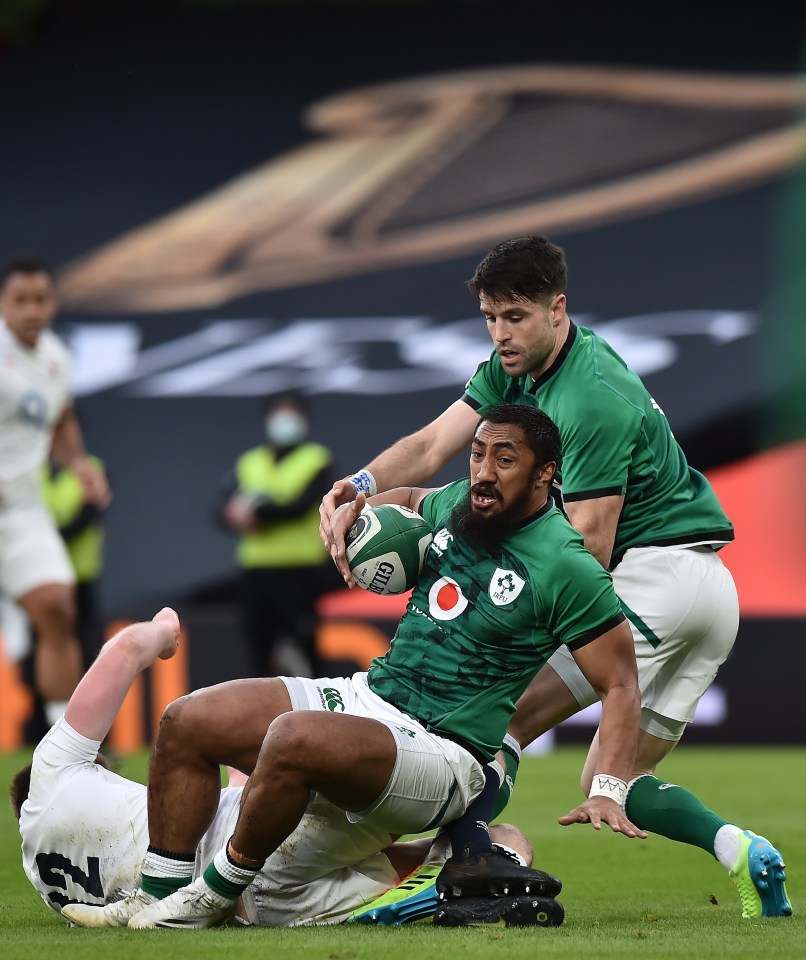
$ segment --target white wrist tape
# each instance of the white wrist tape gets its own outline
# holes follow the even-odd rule
[[[363,493],[369,496],[373,495],[377,493],[377,485],[374,477],[368,470],[364,469],[349,478],[349,482],[351,482],[355,488],[356,494]]]
[[[588,795],[588,799],[598,796],[607,797],[614,800],[623,808],[626,797],[627,784],[623,780],[607,774],[595,774],[593,777],[592,786]]]

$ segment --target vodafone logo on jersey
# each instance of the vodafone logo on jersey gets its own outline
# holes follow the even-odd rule
[[[436,620],[446,621],[454,619],[466,609],[468,602],[459,585],[452,579],[448,577],[441,577],[432,586],[429,592],[429,614]]]

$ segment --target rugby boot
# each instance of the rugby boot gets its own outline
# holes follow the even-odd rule
[[[101,927],[126,927],[131,917],[146,907],[158,902],[156,898],[139,889],[132,893],[126,894],[119,900],[111,902],[103,906],[97,906],[81,903],[68,903],[62,908],[61,913],[68,921],[71,926],[76,926],[96,928]]]
[[[746,830],[739,836],[740,852],[735,865],[729,872],[740,895],[743,918],[790,916],[793,912],[785,887],[785,865],[781,855],[765,838]]]
[[[436,889],[441,899],[465,897],[518,896],[525,894],[535,897],[556,897],[562,889],[561,881],[548,873],[521,865],[515,855],[499,848],[492,848],[474,856],[451,857],[445,863],[436,881]]]
[[[439,897],[436,891],[435,882],[442,865],[425,864],[416,870],[395,887],[352,913],[345,922],[379,925],[397,925],[432,916],[439,903]]]
[[[490,925],[513,927],[540,926],[545,927],[556,927],[562,924],[564,917],[564,909],[558,901],[552,898],[524,896],[515,897],[466,897],[441,901],[434,917],[434,925],[448,927]]]

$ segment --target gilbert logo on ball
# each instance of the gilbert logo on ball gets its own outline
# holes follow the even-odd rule
[[[367,590],[380,595],[394,595],[406,592],[414,586],[422,569],[426,553],[433,538],[431,529],[419,514],[405,507],[391,504],[366,507],[350,529],[345,539],[348,565],[357,584]]]

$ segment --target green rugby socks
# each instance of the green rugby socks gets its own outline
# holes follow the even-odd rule
[[[700,847],[715,856],[715,839],[718,832],[729,823],[707,807],[693,794],[683,787],[662,781],[650,774],[635,779],[629,786],[625,807],[626,814],[634,824],[640,828],[673,840]]]

